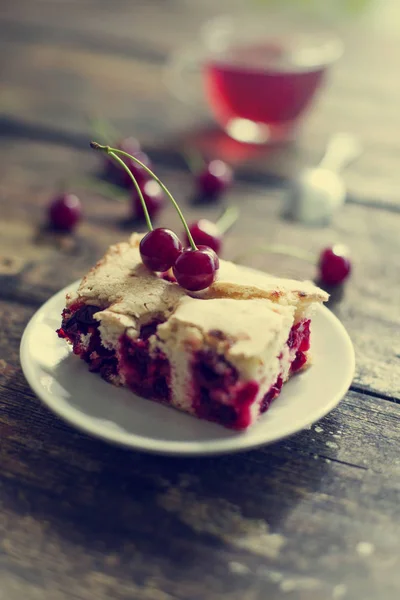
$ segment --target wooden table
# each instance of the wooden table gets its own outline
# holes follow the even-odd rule
[[[0,600],[122,599],[153,600],[213,600],[304,599],[394,600],[400,596],[400,386],[399,291],[400,87],[398,75],[399,39],[378,29],[358,29],[328,92],[309,119],[297,146],[250,157],[238,156],[237,149],[213,131],[200,132],[201,116],[179,105],[166,92],[162,78],[166,54],[192,38],[200,20],[216,10],[212,2],[164,1],[63,2],[22,0],[0,6],[0,48],[2,59],[0,102],[0,452]],[[227,201],[243,206],[241,219],[225,244],[225,256],[229,258],[248,242],[285,241],[316,253],[324,245],[337,241],[348,243],[353,253],[354,275],[332,308],[348,329],[356,349],[357,367],[353,385],[339,407],[315,426],[270,447],[240,455],[205,459],[161,458],[117,448],[75,431],[49,412],[31,392],[22,375],[18,357],[20,338],[28,319],[49,296],[79,276],[100,256],[108,245],[128,235],[128,228],[120,225],[128,211],[127,204],[110,203],[100,195],[72,183],[84,202],[86,217],[75,236],[54,236],[42,229],[46,207],[60,180],[76,179],[96,171],[98,158],[88,148],[89,133],[85,119],[89,110],[101,112],[122,130],[139,136],[153,158],[158,171],[182,202],[189,218],[218,216],[220,206],[199,207],[190,203],[191,179],[177,150],[189,139],[199,141],[205,150],[226,154],[236,167],[239,178]],[[328,229],[310,230],[281,218],[282,182],[304,163],[318,158],[330,132],[340,129],[355,131],[365,143],[365,155],[346,175],[350,201]],[[313,277],[313,269],[295,260],[258,255],[249,264],[285,275]],[[166,210],[159,222],[179,228],[173,210]]]

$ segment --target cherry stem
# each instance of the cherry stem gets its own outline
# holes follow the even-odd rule
[[[198,249],[190,232],[189,228],[181,210],[175,199],[167,188],[153,171],[150,169],[138,159],[125,151],[101,145],[95,142],[91,142],[90,146],[94,149],[103,151],[119,161],[129,173],[135,183],[135,179],[129,169],[121,159],[116,154],[123,156],[132,160],[142,167],[160,186],[162,188],[169,198],[177,212],[183,225],[191,247],[195,251]],[[149,229],[152,230],[150,218],[143,197],[140,192],[141,199],[146,219]],[[136,182],[135,185],[139,193],[139,188]]]
[[[312,254],[294,247],[287,246],[282,244],[265,245],[261,244],[250,249],[246,252],[236,257],[233,262],[237,263],[241,263],[243,260],[260,252],[267,252],[273,254],[279,254],[289,256],[303,260],[311,264],[315,264],[315,258]]]
[[[150,232],[153,230],[153,227],[143,195],[139,185],[129,168],[119,156],[108,146],[105,146],[107,154],[120,164],[120,165],[129,175],[136,189],[140,199],[142,206],[147,226]]]
[[[235,206],[229,206],[222,214],[216,223],[216,225],[220,233],[223,234],[227,232],[234,224],[237,220],[239,216],[239,209]]]

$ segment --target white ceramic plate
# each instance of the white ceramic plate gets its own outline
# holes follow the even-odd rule
[[[23,371],[31,387],[50,409],[76,427],[106,440],[141,450],[165,454],[186,455],[216,454],[244,450],[273,442],[296,432],[317,421],[335,407],[347,391],[354,373],[354,350],[349,336],[337,318],[326,307],[319,307],[313,319],[312,331],[313,363],[311,368],[289,381],[271,407],[251,429],[240,433],[229,431],[218,425],[197,419],[173,409],[139,397],[126,389],[114,387],[88,371],[86,363],[74,356],[64,340],[58,338],[55,331],[60,325],[60,316],[65,303],[65,293],[77,288],[76,283],[60,291],[43,305],[32,318],[25,330],[21,343],[20,355]]]

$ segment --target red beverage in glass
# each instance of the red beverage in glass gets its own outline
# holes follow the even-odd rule
[[[264,141],[277,141],[290,138],[294,128],[299,118],[310,104],[323,79],[327,67],[326,63],[313,62],[313,56],[309,49],[305,52],[303,48],[279,43],[269,42],[231,48],[218,56],[211,57],[203,66],[204,83],[208,101],[216,119],[229,134],[242,141],[250,141],[258,135],[266,137]]]

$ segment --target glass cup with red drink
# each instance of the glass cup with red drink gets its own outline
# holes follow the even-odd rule
[[[330,67],[342,55],[342,43],[336,35],[310,23],[281,21],[274,19],[220,17],[207,23],[203,28],[198,42],[175,53],[172,58],[167,73],[167,80],[170,87],[179,98],[188,104],[197,103],[203,97],[215,119],[230,137],[242,142],[255,143],[266,143],[286,141],[294,137],[299,124],[312,105],[327,76]]]

